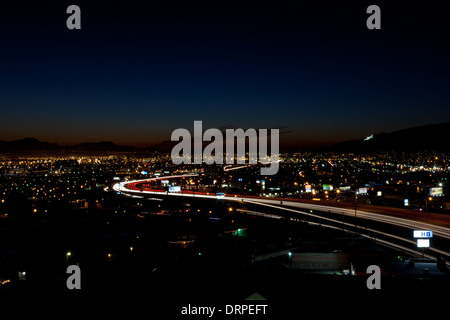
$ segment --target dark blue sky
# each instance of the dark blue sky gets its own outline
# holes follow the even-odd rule
[[[358,1],[341,4],[323,1],[292,6],[276,3],[246,6],[214,2],[207,4],[184,2],[183,6],[168,3],[163,5],[137,4],[127,1],[127,5],[93,5],[92,1],[66,2],[62,1],[55,5],[38,2],[28,6],[0,5],[0,141],[33,136],[44,141],[71,144],[89,141],[111,140],[115,143],[148,146],[169,139],[172,130],[182,127],[192,130],[194,120],[204,120],[204,127],[281,128],[284,133],[280,138],[283,145],[296,146],[323,145],[380,132],[433,123],[450,121],[449,38],[449,19],[437,4],[416,5]],[[379,4],[382,14],[382,30],[366,29],[366,7],[371,4]],[[71,4],[78,4],[81,9],[82,30],[67,30],[65,9]]]

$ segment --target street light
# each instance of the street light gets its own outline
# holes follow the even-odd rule
[[[70,258],[72,254],[71,251],[67,251],[69,252],[66,252],[66,260],[68,264],[68,262],[69,256]]]
[[[428,202],[431,201],[432,201],[432,197],[427,198],[429,199],[425,198],[426,208],[426,213],[428,213]]]

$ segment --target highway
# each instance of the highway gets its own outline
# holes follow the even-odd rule
[[[375,238],[379,241],[396,248],[418,255],[423,255],[416,247],[416,241],[412,236],[412,230],[432,230],[434,235],[432,242],[436,239],[440,240],[440,248],[433,246],[427,249],[425,257],[432,258],[443,256],[446,260],[450,261],[450,228],[440,225],[433,220],[427,222],[368,211],[356,210],[356,220],[355,216],[355,210],[328,205],[305,203],[286,199],[278,200],[261,197],[252,197],[236,195],[230,196],[224,195],[219,198],[229,201],[236,201],[274,210],[287,213],[291,217],[309,217],[321,220],[320,224],[335,228],[345,229],[354,232],[355,223],[362,228],[356,230],[360,235]],[[204,193],[188,191],[176,192],[170,192],[139,187],[136,185],[156,180],[164,180],[197,176],[195,173],[185,175],[170,176],[116,183],[112,186],[113,190],[129,195],[140,196],[147,194],[181,197],[194,197],[198,199],[219,199],[215,193]],[[400,236],[396,233],[388,232],[393,228],[385,228],[393,226],[404,229]],[[450,262],[446,263],[450,267]]]

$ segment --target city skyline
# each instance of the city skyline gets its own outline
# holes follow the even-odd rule
[[[192,4],[173,8],[162,5],[131,4],[127,6],[111,5],[105,7],[81,4],[82,30],[68,30],[65,25],[67,17],[65,5],[4,6],[1,19],[4,48],[0,54],[2,64],[0,99],[2,114],[0,140],[13,140],[28,137],[63,145],[95,141],[112,141],[117,144],[148,147],[170,139],[170,133],[177,128],[190,128],[193,120],[202,120],[207,127],[226,128],[281,128],[280,144],[296,147],[322,146],[365,137],[374,134],[450,120],[448,84],[448,39],[445,15],[435,8],[415,6],[401,7],[386,3],[378,3],[382,11],[382,30],[367,30],[366,25],[366,3],[350,4],[307,4],[298,9],[288,5],[276,7],[262,5],[258,7]]]

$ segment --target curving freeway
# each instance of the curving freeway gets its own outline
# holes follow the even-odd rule
[[[197,176],[196,174],[168,176],[124,182],[119,182],[113,185],[112,190],[129,195],[161,195],[179,197],[190,197],[210,199],[215,199],[219,198],[230,201],[237,201],[254,205],[272,210],[288,213],[291,218],[307,216],[320,220],[322,225],[336,228],[338,226],[342,229],[352,230],[356,223],[363,226],[366,220],[366,227],[358,228],[358,234],[376,239],[386,244],[417,255],[423,255],[415,248],[416,242],[412,237],[412,230],[432,230],[434,234],[433,244],[435,243],[434,239],[438,239],[440,243],[439,247],[430,247],[424,256],[431,258],[443,256],[446,260],[450,260],[450,219],[446,217],[424,221],[412,218],[396,216],[375,212],[351,209],[328,205],[306,203],[288,199],[268,199],[263,197],[235,195],[231,196],[197,192],[186,190],[179,192],[170,192],[163,190],[152,189],[143,186],[144,183],[159,180],[165,180],[179,178],[187,178]],[[405,230],[399,233],[389,232],[387,226],[394,226]],[[410,230],[411,237],[404,234],[409,234]],[[348,219],[353,219],[351,223]],[[343,217],[347,218],[345,222]]]

